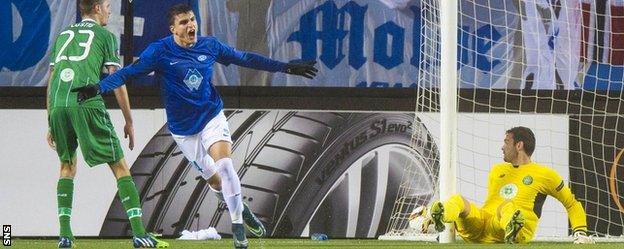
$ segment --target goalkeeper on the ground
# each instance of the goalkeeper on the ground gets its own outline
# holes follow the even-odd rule
[[[532,131],[525,127],[516,127],[506,131],[502,149],[505,163],[494,165],[488,177],[488,192],[486,200],[481,208],[459,195],[454,195],[444,202],[434,202],[431,207],[431,218],[435,224],[436,230],[440,232],[444,230],[444,223],[454,223],[458,233],[465,241],[475,243],[525,243],[531,240],[535,234],[542,207],[547,195],[553,196],[563,204],[567,211],[570,223],[573,230],[575,243],[594,243],[593,239],[587,235],[586,215],[582,205],[575,198],[558,173],[550,168],[531,161],[531,156],[535,148],[535,137]]]

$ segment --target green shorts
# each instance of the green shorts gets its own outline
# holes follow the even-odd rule
[[[49,125],[51,134],[56,145],[56,150],[59,157],[62,162],[72,162],[76,155],[76,150],[79,144],[85,160],[89,166],[93,166],[106,163],[113,163],[118,161],[124,157],[119,140],[115,132],[108,113],[105,108],[64,107],[55,107],[50,110],[49,117]]]

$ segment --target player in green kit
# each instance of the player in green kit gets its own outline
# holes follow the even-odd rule
[[[86,162],[91,167],[102,164],[108,164],[117,180],[118,194],[129,218],[133,234],[133,247],[142,247],[161,248],[168,247],[168,243],[156,239],[153,235],[146,233],[141,216],[142,212],[139,196],[125,160],[121,146],[101,97],[93,98],[79,105],[76,100],[76,93],[71,92],[71,89],[99,81],[103,66],[111,75],[120,67],[116,37],[103,27],[107,24],[110,13],[110,0],[80,0],[80,10],[83,20],[64,29],[57,37],[50,56],[50,76],[48,84],[47,104],[49,128],[47,139],[50,146],[55,149],[61,162],[60,177],[57,187],[58,215],[60,225],[59,248],[75,247],[74,238],[70,227],[73,193],[73,179],[76,174],[76,150],[79,145]],[[114,92],[126,122],[124,129],[125,137],[129,137],[129,148],[133,149],[133,128],[126,88],[120,88]]]

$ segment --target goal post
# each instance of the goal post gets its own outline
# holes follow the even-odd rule
[[[439,195],[441,200],[447,199],[456,193],[457,155],[457,82],[456,57],[457,59],[457,31],[458,24],[457,20],[458,0],[443,0],[439,2],[440,10],[440,69],[441,73],[439,86],[440,92],[440,122],[442,131],[440,141],[440,147]],[[450,243],[454,241],[455,237],[454,227],[450,224],[446,224],[446,230],[440,234],[439,242],[444,243]]]

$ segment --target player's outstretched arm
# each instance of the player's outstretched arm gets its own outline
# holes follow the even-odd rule
[[[146,75],[153,71],[155,71],[157,67],[158,53],[160,44],[152,43],[142,52],[138,60],[102,80],[97,84],[93,85],[89,85],[73,89],[72,92],[78,92],[78,102],[81,103],[86,100],[96,96],[113,90],[125,84],[128,80],[141,75]]]
[[[247,51],[239,51],[217,40],[214,44],[220,52],[216,62],[226,65],[233,64],[254,69],[272,72],[283,72],[289,74],[296,75],[312,79],[316,76],[319,69],[315,68],[316,61],[303,61],[286,63],[271,59],[263,55]]]
[[[115,73],[110,75],[103,80],[96,84],[92,84],[72,89],[71,92],[77,92],[77,99],[78,103],[82,103],[87,100],[107,92],[118,88],[125,84],[125,81],[129,78],[137,74],[137,70],[133,68],[134,64],[120,70]]]
[[[83,102],[98,95],[111,91],[120,87],[125,84],[126,81],[135,77],[148,74],[156,69],[156,60],[154,54],[155,46],[151,45],[141,54],[141,57],[134,63],[110,75],[98,83],[77,88],[70,90],[73,92],[77,92],[77,99],[79,103]]]

